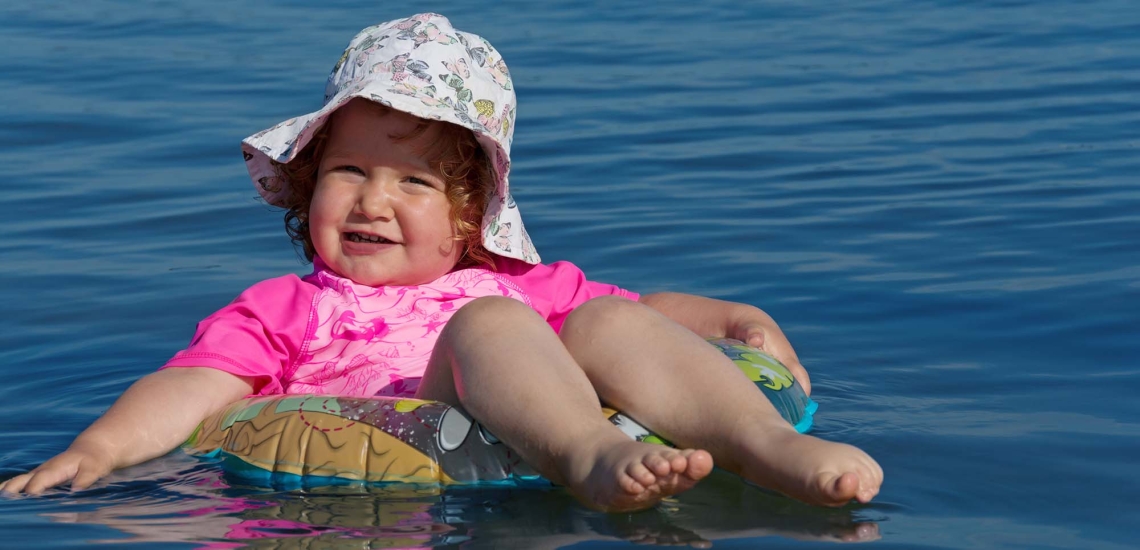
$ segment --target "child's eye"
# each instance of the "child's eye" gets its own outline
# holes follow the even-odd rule
[[[360,168],[356,166],[348,165],[344,165],[336,168],[335,171],[345,171],[349,172],[363,175],[364,171]]]
[[[407,179],[408,182],[419,186],[423,186],[435,188],[439,186],[429,180],[413,176],[409,176]]]

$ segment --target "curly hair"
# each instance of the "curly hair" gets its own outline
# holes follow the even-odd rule
[[[440,128],[438,135],[422,154],[445,181],[445,190],[450,206],[450,216],[454,233],[452,239],[464,247],[457,267],[487,266],[493,269],[495,265],[494,257],[482,245],[481,220],[488,200],[495,187],[495,178],[491,164],[484,150],[470,130],[446,122],[423,120],[407,134],[392,137],[400,141],[413,139],[436,124]],[[272,162],[276,173],[276,180],[271,183],[271,191],[287,190],[280,204],[285,209],[284,222],[286,231],[295,246],[299,247],[308,261],[312,261],[316,252],[309,232],[308,215],[317,182],[319,166],[335,115],[331,117],[290,163]],[[368,103],[382,115],[391,112],[391,108],[372,102]]]

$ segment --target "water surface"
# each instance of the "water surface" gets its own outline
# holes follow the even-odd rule
[[[1129,0],[1015,2],[863,1],[816,5],[791,2],[659,2],[645,5],[428,2],[415,8],[372,3],[231,2],[13,2],[0,7],[0,152],[6,215],[0,218],[0,374],[0,476],[27,470],[60,451],[128,386],[187,344],[195,323],[257,280],[306,270],[282,232],[281,214],[257,202],[236,146],[241,137],[319,106],[327,73],[354,32],[369,24],[432,9],[492,41],[509,62],[520,100],[511,183],[542,257],[574,261],[592,277],[643,292],[673,290],[756,304],[778,319],[812,375],[819,436],[861,446],[878,459],[888,474],[882,493],[871,505],[820,511],[760,492],[724,474],[651,512],[619,517],[587,512],[559,491],[466,490],[443,494],[412,488],[283,491],[245,486],[179,453],[116,474],[93,491],[0,502],[0,522],[7,546],[65,549],[92,543],[139,548],[258,547],[622,547],[630,543],[711,540],[717,548],[785,547],[864,537],[899,548],[1132,548],[1137,544],[1140,368],[1140,53],[1140,9]]]

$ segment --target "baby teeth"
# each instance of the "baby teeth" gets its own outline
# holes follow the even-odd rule
[[[355,241],[361,242],[376,243],[389,242],[388,240],[382,237],[365,235],[358,233],[351,233],[350,238]]]

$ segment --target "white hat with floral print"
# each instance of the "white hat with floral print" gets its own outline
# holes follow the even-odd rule
[[[486,39],[454,29],[446,18],[437,14],[425,13],[368,27],[354,37],[329,76],[322,109],[288,120],[243,140],[242,149],[250,175],[263,198],[272,205],[280,206],[289,189],[273,191],[276,173],[271,162],[286,163],[294,159],[335,110],[358,96],[424,119],[445,121],[472,130],[491,162],[498,183],[488,202],[482,221],[483,245],[491,253],[533,264],[541,261],[524,227],[515,202],[508,191],[509,155],[514,126],[516,101],[510,76],[502,58]]]

